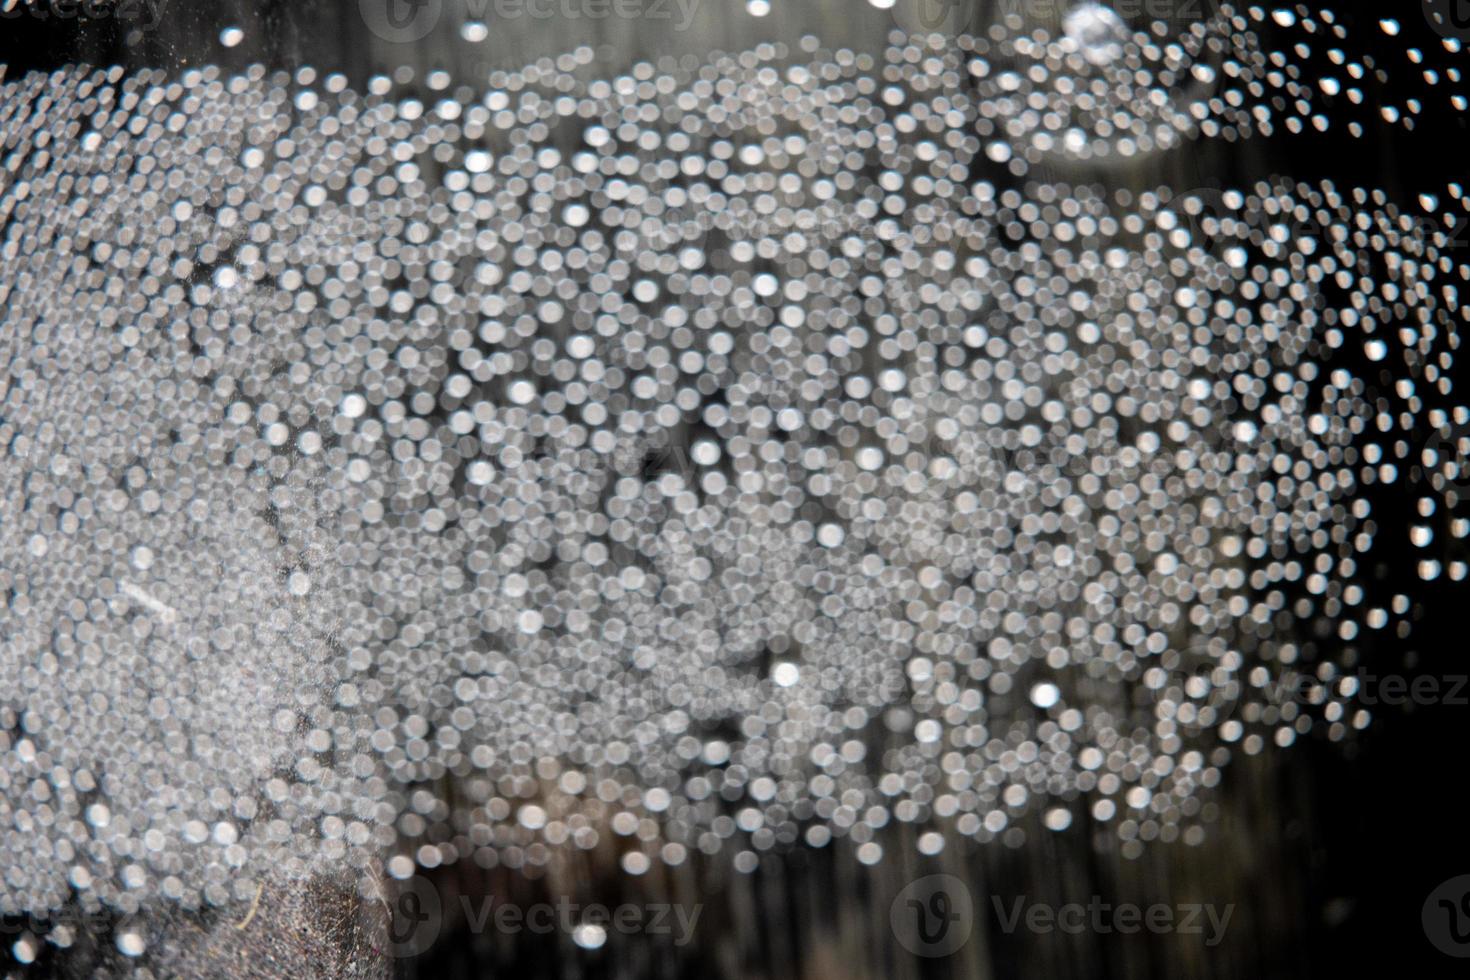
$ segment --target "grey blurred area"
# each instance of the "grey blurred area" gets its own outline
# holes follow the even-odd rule
[[[422,873],[439,903],[432,940],[405,956],[392,952],[402,884],[385,879],[380,897],[363,897],[352,882],[315,879],[268,882],[241,915],[172,913],[135,922],[161,956],[149,964],[154,976],[245,977],[538,977],[907,978],[964,977],[1195,978],[1328,976],[1321,963],[1350,963],[1351,937],[1373,927],[1416,942],[1422,852],[1412,844],[1413,820],[1384,829],[1380,819],[1408,808],[1394,799],[1437,764],[1414,753],[1421,740],[1436,746],[1457,719],[1427,733],[1402,726],[1366,748],[1305,746],[1289,755],[1242,756],[1226,773],[1202,844],[1155,846],[1127,856],[1113,831],[1079,826],[1066,835],[1032,834],[1021,843],[977,845],[954,834],[937,857],[920,857],[910,827],[891,829],[880,866],[862,866],[845,843],[764,854],[756,866],[737,871],[726,854],[659,869],[634,882],[621,874],[613,851],[571,852],[541,869],[485,868],[464,864]],[[818,35],[824,47],[880,51],[894,30],[983,25],[1013,9],[989,0],[968,8],[905,4],[885,11],[865,2],[776,2],[760,17],[736,0],[483,0],[364,0],[199,4],[162,0],[156,26],[140,33],[111,25],[18,22],[4,43],[32,35],[69,51],[66,61],[175,70],[204,64],[345,73],[355,87],[382,73],[412,87],[439,70],[450,74],[449,88],[482,89],[500,72],[591,46],[598,72],[614,74],[639,61],[704,63],[712,51],[736,51]],[[565,900],[587,905],[678,903],[701,910],[693,941],[677,944],[671,935],[611,931],[592,949],[565,931],[496,930],[474,920],[486,897],[522,908]],[[1103,180],[1120,187],[1198,186],[1214,177],[1285,170],[1286,149],[1266,142],[1186,146],[1118,171],[1050,163],[1030,179]],[[1021,907],[1096,904],[1209,908],[1229,924],[1213,931],[1203,911],[1188,931],[1004,927],[1018,900]],[[906,947],[893,920],[912,884],[935,875],[952,875],[968,898],[967,941],[940,957]],[[128,975],[132,964],[100,939],[51,956],[43,967],[60,977]],[[1373,884],[1385,858],[1366,855],[1404,847],[1417,857],[1402,860],[1416,871]],[[1209,12],[1180,5],[1165,10],[1181,23]],[[1437,783],[1427,810],[1442,812],[1448,801]],[[239,43],[222,46],[221,31],[240,30]],[[1042,15],[1060,19],[1060,4],[1039,4]],[[1400,788],[1379,790],[1361,772]],[[25,61],[10,55],[10,74]]]

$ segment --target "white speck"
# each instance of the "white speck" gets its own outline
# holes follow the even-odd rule
[[[782,662],[773,669],[772,676],[774,682],[781,687],[791,687],[799,681],[800,671],[797,665],[789,662]]]
[[[691,449],[691,456],[696,463],[703,466],[711,466],[718,462],[721,456],[721,451],[718,445],[712,440],[704,439],[695,442]]]
[[[508,396],[511,401],[519,405],[527,405],[536,398],[536,386],[529,381],[521,380],[515,382],[509,387]]]
[[[1072,822],[1072,816],[1069,810],[1061,807],[1056,807],[1047,811],[1044,820],[1045,824],[1048,829],[1059,832],[1068,828]]]
[[[1094,2],[1085,2],[1071,9],[1063,18],[1063,29],[1066,36],[1076,47],[1086,60],[1095,65],[1105,65],[1117,59],[1122,53],[1122,43],[1128,34],[1125,24],[1116,12],[1110,8]]]
[[[222,30],[219,35],[221,43],[226,47],[231,48],[240,44],[244,37],[244,33],[242,29],[238,27],[231,26]]]
[[[116,940],[117,949],[125,955],[131,957],[139,957],[145,952],[146,944],[142,936],[135,932],[127,931],[119,934]]]
[[[573,940],[579,947],[590,950],[597,949],[603,946],[606,940],[606,930],[600,925],[589,923],[583,923],[576,926],[572,933]]]
[[[467,478],[469,483],[476,486],[486,486],[493,480],[494,474],[493,468],[489,462],[483,460],[479,460],[469,465],[467,472]]]
[[[1060,700],[1060,690],[1056,685],[1048,682],[1043,682],[1033,686],[1030,692],[1030,699],[1035,706],[1045,709],[1053,706]]]
[[[15,959],[22,964],[30,964],[34,961],[39,951],[39,945],[36,939],[30,934],[26,933],[12,945],[11,950]]]
[[[170,624],[177,621],[178,615],[174,608],[164,603],[141,588],[130,582],[124,580],[119,582],[119,591],[151,612],[159,616],[164,623]]]

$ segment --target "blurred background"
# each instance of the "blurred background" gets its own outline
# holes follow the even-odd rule
[[[846,842],[768,852],[742,869],[725,853],[630,878],[610,855],[580,851],[548,868],[482,868],[465,862],[423,873],[443,904],[431,943],[383,957],[373,968],[403,977],[685,977],[776,978],[879,977],[1275,978],[1372,976],[1389,969],[1414,977],[1464,976],[1469,961],[1444,954],[1425,931],[1424,903],[1441,883],[1470,871],[1464,824],[1464,753],[1470,706],[1440,703],[1379,708],[1371,726],[1347,744],[1305,738],[1286,750],[1235,756],[1213,801],[1215,816],[1198,846],[1156,842],[1126,857],[1118,834],[1080,819],[1065,831],[979,845],[956,834],[934,858],[921,856],[907,826],[886,829],[884,861],[863,865]],[[609,74],[644,59],[685,58],[820,35],[825,45],[879,50],[892,32],[996,16],[991,0],[970,7],[880,8],[859,0],[809,2],[717,0],[669,4],[669,17],[489,16],[489,36],[470,41],[466,0],[446,0],[422,38],[387,41],[369,0],[158,1],[127,25],[118,17],[41,18],[21,0],[1,0],[0,60],[6,81],[76,63],[176,71],[208,64],[343,72],[357,88],[379,72],[415,81],[440,68],[462,83],[591,44]],[[1371,182],[1403,200],[1467,175],[1465,115],[1446,105],[1430,109],[1414,132],[1385,126],[1382,139],[1347,140],[1341,127],[1304,136],[1284,132],[1240,141],[1196,141],[1126,166],[1038,165],[1029,177],[1134,188],[1215,186],[1266,174]],[[1373,672],[1449,678],[1470,672],[1461,582],[1421,582],[1407,572],[1418,559],[1403,533],[1384,533],[1372,575],[1385,592],[1411,591],[1419,619],[1409,637],[1360,647],[1361,665]],[[601,936],[476,928],[463,913],[487,897],[522,908],[568,900],[580,903],[699,906],[697,926],[689,937],[607,929]],[[1218,936],[1202,911],[1202,933],[1005,928],[1018,898],[1025,904],[1197,905],[1230,916]],[[239,957],[280,956],[279,935],[315,933],[301,954],[360,949],[345,937],[361,913],[331,897],[306,895],[259,910],[261,928],[279,930],[275,937],[232,936]],[[1384,62],[1440,40],[1428,21],[1435,4],[1394,9],[1403,29],[1392,36],[1371,27],[1385,12],[1377,3],[1333,4],[1356,37],[1382,45]],[[968,937],[956,950],[908,949],[892,919],[914,894],[926,912],[963,915]],[[112,951],[81,944],[24,968],[12,960],[7,976],[86,975],[119,969]],[[1416,489],[1405,481],[1376,488],[1379,523],[1411,522]],[[1140,11],[1186,24],[1209,12],[1208,0],[1157,0]],[[946,905],[904,890],[935,875],[948,875]],[[1463,545],[1446,542],[1441,560],[1464,559]],[[1309,59],[1300,67],[1307,76],[1323,67]]]

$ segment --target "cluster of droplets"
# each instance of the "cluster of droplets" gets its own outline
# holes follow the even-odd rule
[[[0,674],[0,912],[54,908],[70,900],[129,912],[160,895],[189,909],[258,897],[261,878],[346,866],[407,877],[418,865],[543,863],[554,848],[616,846],[629,873],[734,846],[738,864],[781,844],[848,838],[866,863],[881,858],[880,829],[895,821],[1018,844],[1032,815],[1061,831],[1083,810],[1126,842],[1197,840],[1227,759],[1318,732],[1337,740],[1369,721],[1337,664],[1295,627],[1329,622],[1338,643],[1406,630],[1409,596],[1376,597],[1358,569],[1376,534],[1367,489],[1412,473],[1426,485],[1413,542],[1425,548],[1458,500],[1465,414],[1449,384],[1465,275],[1437,218],[1409,214],[1375,191],[1276,179],[1204,203],[1196,196],[1027,182],[981,149],[1018,107],[970,87],[989,76],[976,47],[897,38],[883,60],[805,42],[595,78],[589,50],[490,77],[488,92],[403,72],[354,92],[340,75],[63,71],[5,85],[0,362]],[[1306,674],[1305,698],[1274,702],[1272,681]],[[1427,556],[1419,575],[1466,575]]]
[[[1070,10],[1055,33],[1029,27],[1016,13],[1005,19],[1006,30],[956,38],[960,54],[958,70],[968,75],[979,110],[976,130],[985,143],[985,156],[1018,175],[1045,161],[1127,163],[1180,145],[1203,132],[1244,136],[1269,126],[1268,119],[1254,119],[1240,100],[1212,99],[1225,85],[1248,86],[1265,60],[1254,32],[1240,28],[1225,14],[1190,24],[1186,30],[1159,19],[1141,30],[1131,30],[1111,7],[1085,2]],[[933,78],[935,64],[911,66],[906,75]],[[943,58],[931,49],[926,60],[937,63]]]
[[[1385,49],[1403,57],[1401,65],[1383,63],[1371,53],[1352,54],[1348,26],[1329,9],[1208,4],[1208,16],[1183,20],[1158,17],[1134,25],[1109,4],[1083,0],[1053,18],[1037,17],[1035,11],[1001,11],[989,26],[974,24],[964,4],[945,8],[957,22],[934,26],[896,6],[897,21],[918,31],[882,75],[902,84],[882,90],[885,101],[940,88],[955,101],[931,109],[970,112],[986,158],[1020,177],[1039,165],[1130,164],[1198,138],[1233,142],[1257,135],[1322,133],[1336,126],[1359,140],[1376,134],[1382,125],[1410,133],[1423,122],[1434,128],[1463,115],[1470,103],[1456,58],[1463,45],[1454,38],[1437,38],[1436,50],[1390,43]],[[1387,18],[1376,25],[1384,36],[1400,38],[1400,22]]]

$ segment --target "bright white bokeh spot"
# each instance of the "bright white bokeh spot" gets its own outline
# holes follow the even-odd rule
[[[573,941],[581,948],[591,950],[597,949],[603,946],[606,941],[607,935],[605,928],[593,923],[581,923],[574,928],[572,934]]]
[[[1128,29],[1120,17],[1112,8],[1094,2],[1085,2],[1071,9],[1064,17],[1063,26],[1064,33],[1086,60],[1095,65],[1109,64],[1121,56]]]
[[[1056,685],[1049,682],[1043,682],[1033,686],[1030,692],[1030,699],[1035,706],[1045,709],[1054,706],[1060,700],[1060,690]]]
[[[1056,807],[1047,811],[1044,818],[1045,825],[1050,830],[1059,832],[1068,828],[1072,822],[1072,815],[1069,810],[1062,807]]]

